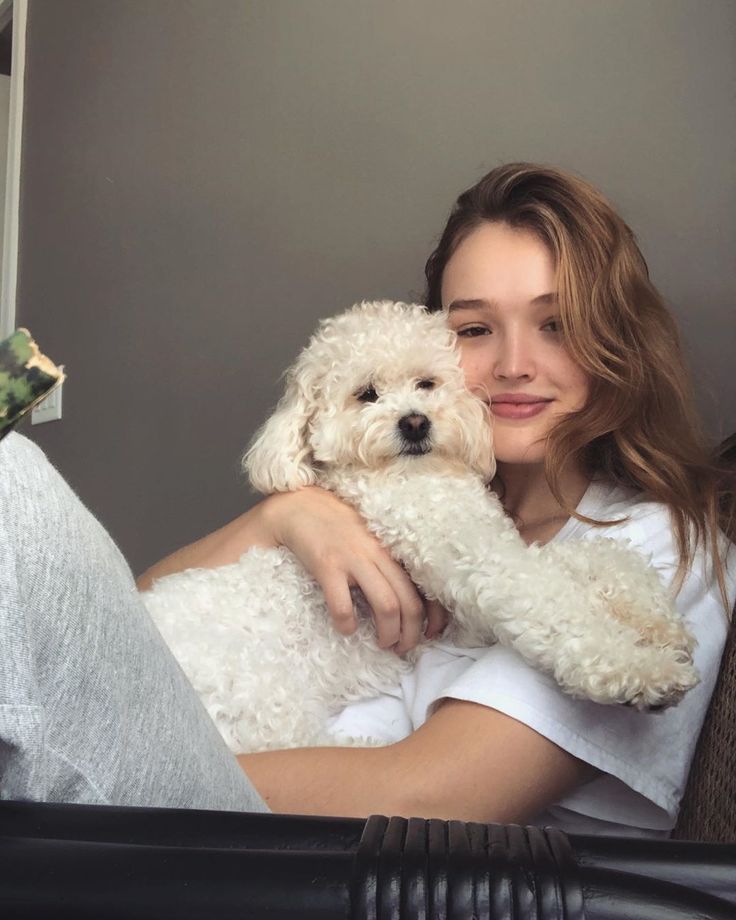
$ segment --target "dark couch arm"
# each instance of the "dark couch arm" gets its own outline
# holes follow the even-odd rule
[[[0,916],[11,918],[62,918],[124,920],[216,918],[222,920],[369,918],[407,918],[581,920],[686,920],[736,920],[736,845],[566,835],[554,829],[380,817],[364,820],[196,811],[0,802]]]

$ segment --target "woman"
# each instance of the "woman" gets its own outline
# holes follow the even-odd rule
[[[485,821],[548,823],[579,832],[667,833],[674,823],[689,764],[714,683],[736,590],[736,573],[724,567],[725,540],[719,538],[717,471],[710,466],[697,423],[675,325],[652,284],[631,231],[597,191],[574,175],[526,164],[511,164],[494,170],[458,199],[439,244],[426,264],[428,309],[445,311],[458,336],[467,383],[491,405],[498,473],[493,485],[527,543],[604,535],[628,541],[650,556],[663,577],[679,588],[678,605],[700,640],[696,660],[703,681],[674,709],[657,715],[570,699],[505,648],[460,650],[442,642],[422,657],[415,673],[383,698],[347,708],[333,723],[336,734],[383,735],[390,744],[376,749],[324,748],[241,756],[241,766],[275,811],[352,815],[384,813]],[[445,613],[435,605],[425,605],[403,571],[367,532],[354,511],[326,492],[312,488],[269,498],[231,524],[153,567],[140,582],[193,565],[218,565],[234,561],[249,546],[287,545],[321,584],[337,628],[346,633],[354,628],[349,586],[358,584],[374,609],[380,641],[400,653],[418,642],[426,615],[427,635],[440,633]]]

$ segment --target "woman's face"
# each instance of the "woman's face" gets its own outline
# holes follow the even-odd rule
[[[546,436],[560,416],[582,407],[589,392],[588,376],[573,361],[564,343],[556,295],[556,274],[553,259],[547,247],[531,232],[488,221],[466,236],[446,265],[442,281],[442,304],[459,338],[462,364],[468,387],[489,402],[493,416],[494,450],[498,463],[519,464],[543,462]]]

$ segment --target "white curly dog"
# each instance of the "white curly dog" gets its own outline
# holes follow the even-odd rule
[[[495,470],[488,408],[465,389],[455,338],[442,317],[419,306],[385,301],[361,304],[323,323],[287,374],[287,391],[243,458],[254,488],[266,493],[318,483],[355,506],[426,596],[439,599],[452,615],[445,637],[460,645],[476,647],[500,642],[513,647],[534,667],[552,675],[565,692],[603,703],[627,703],[641,708],[671,705],[698,681],[691,655],[694,643],[656,574],[639,554],[610,539],[527,546],[487,485]],[[377,646],[372,620],[362,598],[355,598],[361,625],[347,638],[332,627],[320,589],[287,549],[251,549],[238,563],[213,570],[194,569],[158,580],[144,599],[157,624],[233,752],[331,743],[324,726],[346,703],[375,696],[396,683],[422,651],[422,646],[404,659]]]

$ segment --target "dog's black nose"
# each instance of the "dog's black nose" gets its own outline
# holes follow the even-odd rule
[[[431,424],[429,418],[425,415],[416,413],[412,413],[403,417],[399,420],[398,425],[402,435],[407,441],[418,442],[424,439],[428,434]]]

